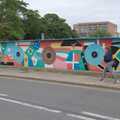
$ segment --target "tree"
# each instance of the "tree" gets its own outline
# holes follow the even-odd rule
[[[23,29],[23,25],[21,19],[23,11],[27,10],[26,9],[27,3],[26,3],[21,0],[0,0],[0,39],[13,39],[19,37],[20,37],[20,35],[24,33]]]
[[[108,37],[112,36],[110,33],[105,30],[101,29],[98,29],[97,31],[90,35],[90,37]]]
[[[58,15],[54,14],[47,14],[43,17],[42,18],[37,10],[27,9],[28,4],[22,0],[0,0],[0,40],[17,39],[23,38],[23,35],[25,39],[31,38],[33,39],[40,38],[42,33],[45,33],[46,37],[49,38],[63,38],[74,37],[76,36],[75,32],[71,30],[71,27],[67,24],[65,19],[59,17]]]
[[[44,29],[47,34],[46,35],[47,38],[64,38],[73,37],[73,34],[74,36],[72,29],[71,31],[71,27],[67,24],[65,19],[59,17],[58,15],[54,14],[46,14],[42,19],[43,23],[45,27],[45,29]]]
[[[72,37],[74,38],[79,37],[79,34],[74,30],[72,30]]]
[[[38,11],[36,10],[27,10],[27,11],[24,15],[23,20],[25,35],[25,39],[33,38],[32,39],[40,38],[40,35],[43,31],[44,33],[44,26],[42,22],[41,17]]]

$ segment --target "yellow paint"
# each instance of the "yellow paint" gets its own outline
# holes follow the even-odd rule
[[[24,67],[28,67],[28,57],[24,52]]]
[[[60,42],[58,43],[52,43],[51,46],[53,48],[61,48],[61,43]]]
[[[118,56],[116,55],[120,52],[120,48],[113,56],[113,58],[116,58],[120,63],[120,59],[116,57]]]

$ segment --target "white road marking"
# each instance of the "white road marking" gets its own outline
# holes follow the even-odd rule
[[[110,120],[120,120],[119,118],[115,118],[107,116],[105,116],[98,114],[88,112],[84,111],[80,113],[83,115],[72,114],[70,113],[66,113],[66,116],[80,119],[85,120],[98,120],[94,118],[89,118],[92,117],[96,117],[101,119]],[[59,113],[63,113],[63,111],[52,109],[45,107],[32,104],[20,101],[12,99],[0,97],[0,100],[3,101],[16,104],[27,107],[36,109],[41,110],[48,111],[46,112]],[[0,96],[9,96],[6,94],[0,94]]]
[[[62,111],[51,109],[44,107],[31,104],[19,101],[11,99],[5,98],[0,97],[0,100],[3,101],[17,104],[28,107],[32,108],[46,111],[56,113],[61,113]]]
[[[108,120],[120,120],[119,118],[115,118],[107,116],[105,116],[98,114],[87,112],[86,111],[82,112],[83,115],[87,115],[92,117],[96,117]]]
[[[4,97],[9,95],[5,94],[2,94],[1,92],[0,96],[4,96]]]
[[[67,116],[75,118],[79,118],[81,120],[81,119],[84,120],[98,120],[96,119],[95,119],[83,116],[79,115],[71,114],[67,114]]]

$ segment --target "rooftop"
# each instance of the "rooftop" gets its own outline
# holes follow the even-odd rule
[[[103,21],[99,22],[83,22],[75,24],[76,25],[80,24],[78,25],[84,25],[89,24],[87,25],[94,24],[112,24],[116,25],[116,24],[109,21]]]

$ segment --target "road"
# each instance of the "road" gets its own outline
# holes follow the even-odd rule
[[[79,86],[65,85],[61,84],[44,82],[29,80],[10,79],[8,78],[0,78],[0,120],[120,120],[120,91],[115,91],[103,89],[92,88]]]

